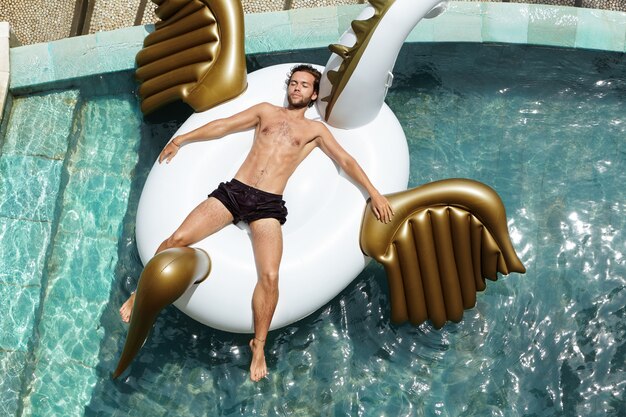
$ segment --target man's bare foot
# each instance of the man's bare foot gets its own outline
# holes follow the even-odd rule
[[[250,379],[255,382],[257,382],[268,375],[264,352],[265,341],[253,337],[249,344],[252,351],[252,359],[250,369]]]
[[[130,296],[124,303],[119,310],[122,321],[127,323],[131,320],[130,319],[133,309],[135,298],[135,292],[133,291]]]

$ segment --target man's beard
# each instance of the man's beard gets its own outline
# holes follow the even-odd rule
[[[311,102],[311,98],[307,101],[304,100],[304,97],[301,101],[297,102],[292,101],[292,99],[290,95],[288,95],[288,101],[290,108],[297,109],[308,107]]]

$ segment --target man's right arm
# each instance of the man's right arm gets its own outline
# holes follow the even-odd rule
[[[378,220],[384,223],[388,223],[394,215],[394,213],[386,197],[382,195],[374,186],[364,171],[355,159],[343,149],[326,126],[319,122],[314,122],[320,127],[317,142],[323,152],[336,162],[347,174],[367,191],[371,200],[371,208]]]
[[[226,118],[214,120],[192,131],[182,135],[177,136],[165,146],[159,157],[159,164],[164,160],[168,163],[177,153],[180,148],[185,144],[193,142],[210,140],[223,137],[229,134],[251,128],[260,123],[262,113],[268,110],[270,104],[266,103],[260,103],[232,116]]]

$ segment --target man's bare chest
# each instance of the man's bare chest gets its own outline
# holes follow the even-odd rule
[[[257,138],[263,145],[277,147],[281,147],[300,148],[306,145],[311,139],[307,137],[307,132],[306,125],[302,123],[289,122],[285,120],[277,119],[279,120],[272,120],[261,124]]]

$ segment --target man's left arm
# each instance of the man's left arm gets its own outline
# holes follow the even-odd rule
[[[320,123],[320,133],[317,139],[320,149],[338,164],[347,174],[367,191],[371,199],[371,206],[374,213],[378,220],[385,223],[389,222],[394,214],[392,209],[387,199],[377,191],[362,168],[354,158],[347,152],[340,145],[326,126]]]

